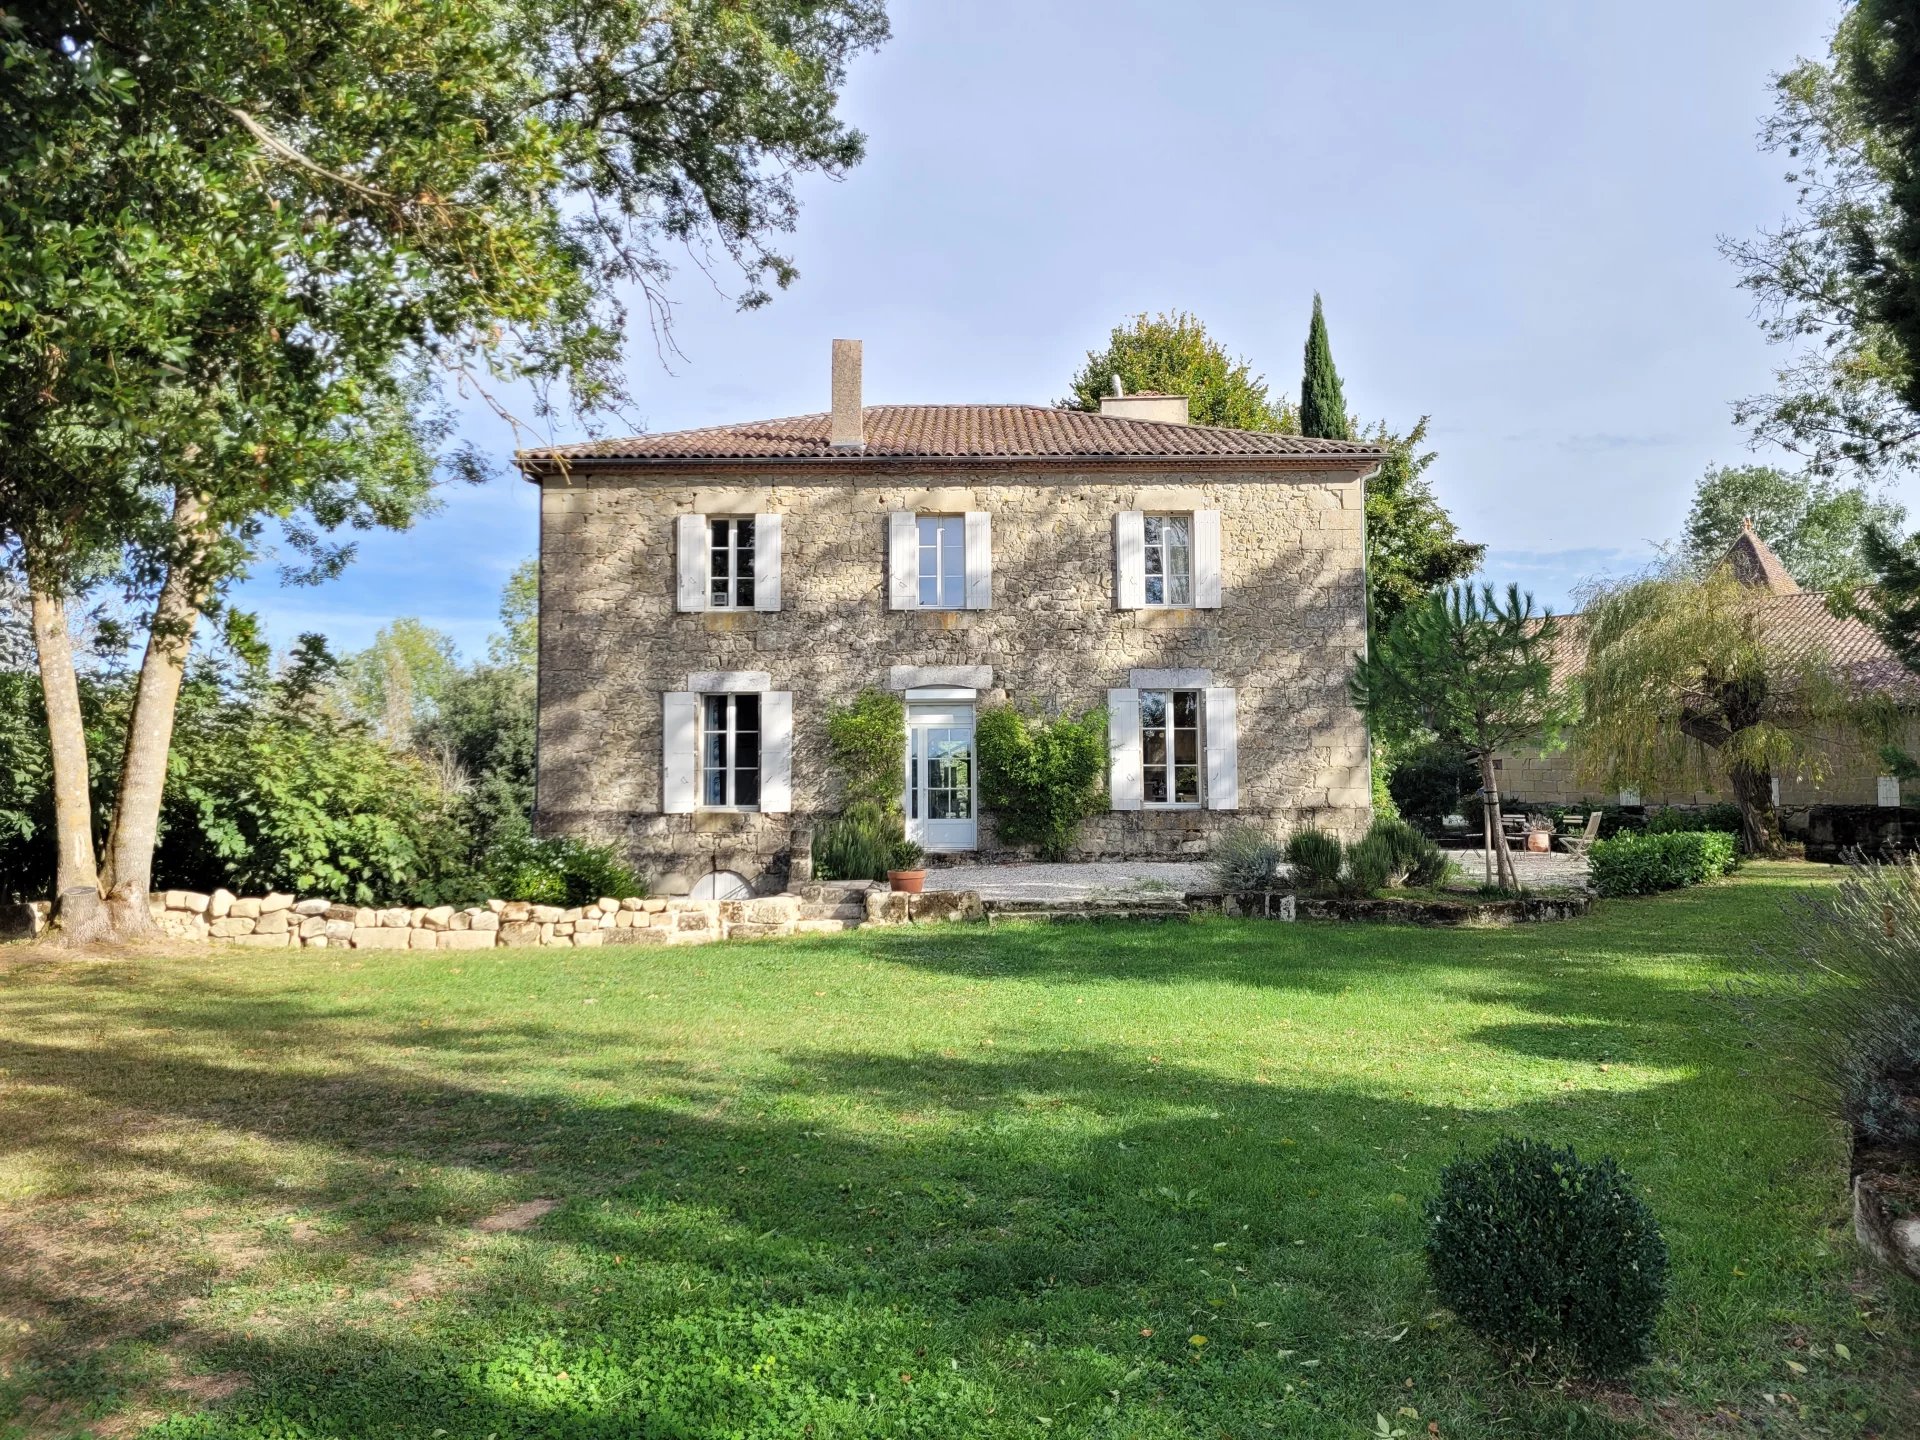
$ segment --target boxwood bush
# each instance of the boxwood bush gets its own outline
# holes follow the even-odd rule
[[[1696,885],[1731,871],[1737,863],[1736,837],[1716,830],[1660,833],[1626,833],[1595,843],[1590,850],[1590,878],[1596,892],[1604,897],[1649,894]]]
[[[1505,1138],[1482,1155],[1458,1158],[1442,1171],[1438,1193],[1428,1206],[1427,1262],[1439,1297],[1462,1321],[1496,1342],[1529,1350],[1602,1376],[1616,1375],[1647,1358],[1656,1321],[1667,1292],[1668,1249],[1646,1204],[1614,1161],[1582,1162],[1571,1149],[1533,1140]]]

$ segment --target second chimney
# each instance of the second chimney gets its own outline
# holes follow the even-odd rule
[[[831,444],[834,449],[863,450],[865,445],[862,387],[862,342],[857,339],[834,339],[832,343]]]

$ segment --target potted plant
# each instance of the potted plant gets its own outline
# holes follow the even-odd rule
[[[920,846],[902,837],[892,848],[888,878],[890,889],[897,892],[918,894],[922,891],[926,873],[924,866],[924,852]]]

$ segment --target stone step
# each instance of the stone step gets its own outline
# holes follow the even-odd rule
[[[796,923],[795,933],[800,935],[819,934],[836,934],[857,928],[861,922],[855,919],[833,918],[802,918]]]
[[[861,881],[847,882],[816,882],[805,882],[794,890],[805,902],[815,903],[838,904],[863,902],[865,894],[872,890],[887,888],[884,882]]]
[[[803,901],[800,910],[800,920],[805,921],[822,921],[826,920],[856,922],[863,920],[867,914],[865,903],[863,899],[833,903],[822,901]]]

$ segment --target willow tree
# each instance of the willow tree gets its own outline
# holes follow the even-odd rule
[[[422,0],[407,5],[338,0],[55,0],[0,10],[0,557],[24,574],[32,593],[56,764],[63,900],[95,892],[116,930],[142,929],[175,705],[196,626],[255,557],[280,538],[303,550],[306,574],[332,574],[352,550],[327,537],[354,526],[405,526],[429,504],[441,431],[422,374],[488,390],[528,381],[538,407],[601,413],[622,401],[621,339],[636,292],[659,319],[676,252],[724,251],[743,273],[741,304],[758,304],[795,275],[774,239],[795,224],[797,173],[841,173],[860,159],[864,139],[835,113],[849,59],[887,34],[879,0]],[[150,625],[104,861],[95,871],[81,734],[61,607],[107,573],[144,606]]]
[[[1570,714],[1568,698],[1556,681],[1553,661],[1559,625],[1550,612],[1535,612],[1533,597],[1510,584],[1503,598],[1493,587],[1461,584],[1402,610],[1364,656],[1357,657],[1349,691],[1379,737],[1396,744],[1435,740],[1472,759],[1480,772],[1484,794],[1483,825],[1488,882],[1518,890],[1518,877],[1504,841],[1496,753],[1521,744],[1553,745]]]
[[[1818,780],[1828,771],[1832,732],[1864,717],[1862,710],[1819,646],[1786,642],[1770,620],[1774,597],[1764,589],[1743,583],[1725,568],[1702,577],[1676,567],[1590,591],[1582,620],[1586,651],[1576,755],[1583,779],[1611,788],[1728,786],[1741,812],[1743,848],[1754,854],[1772,853],[1781,843],[1771,780],[1783,772]]]

